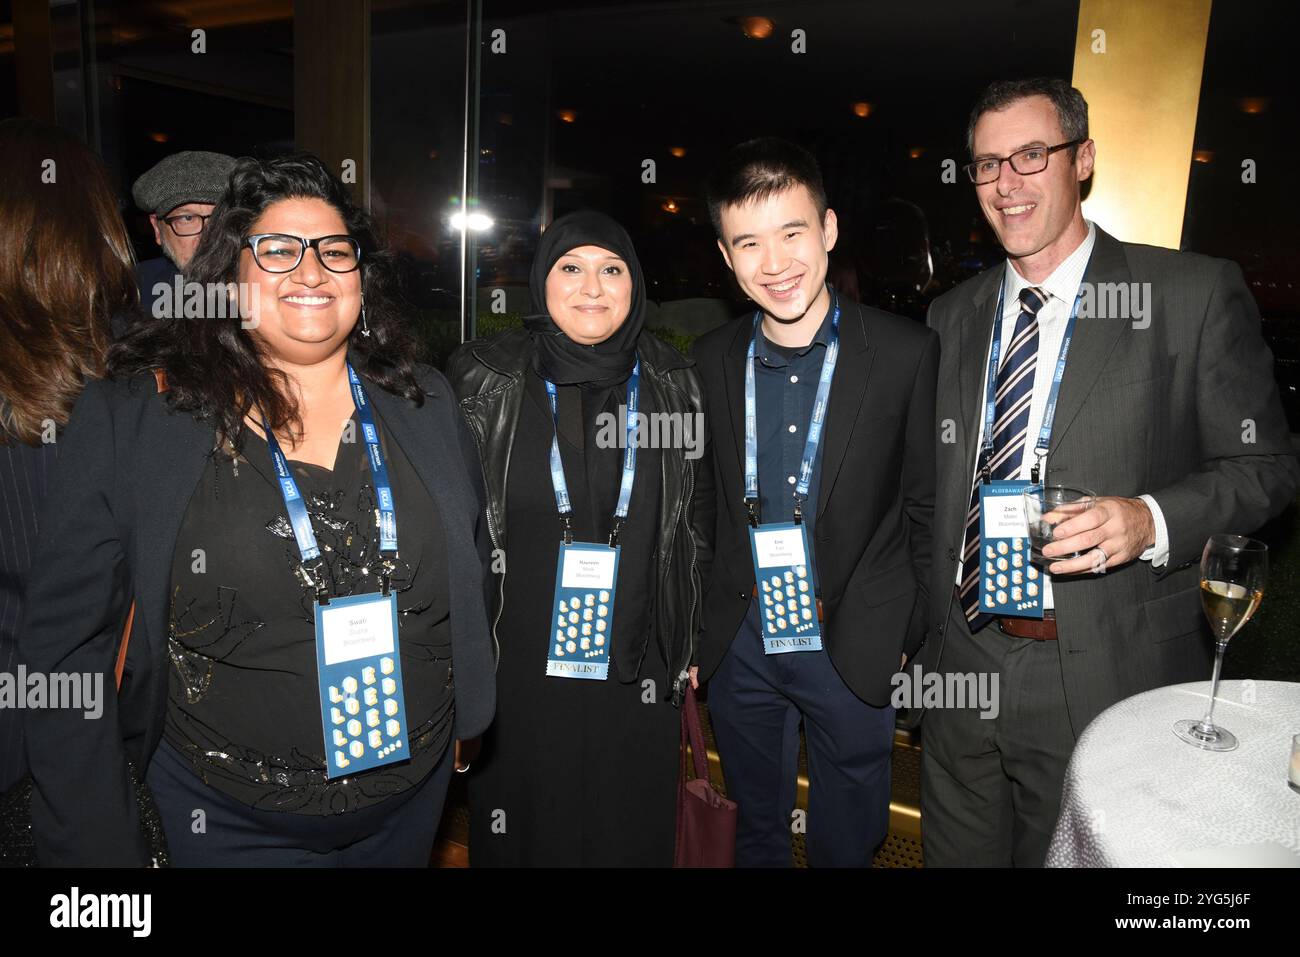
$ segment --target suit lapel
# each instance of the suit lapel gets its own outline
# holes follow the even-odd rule
[[[854,304],[840,318],[840,354],[832,380],[823,440],[824,446],[816,514],[819,518],[825,509],[850,443],[866,390],[873,354],[867,340],[866,322],[860,305]]]
[[[405,399],[388,392],[371,383],[367,383],[367,394],[382,420],[380,424],[404,452],[441,513],[443,522],[449,526],[453,517],[461,511],[449,498],[453,491],[449,486],[464,472],[459,466],[460,460],[459,451],[448,448],[442,430],[431,426],[431,413],[427,405],[447,401],[440,393],[426,394],[426,408],[418,409]],[[455,463],[458,467],[449,467],[449,463]]]
[[[981,426],[980,417],[983,413],[984,394],[982,389],[998,299],[997,293],[1004,279],[1004,267],[996,267],[988,271],[974,294],[972,302],[959,327],[959,388],[963,426],[962,433],[967,443],[962,460],[968,462],[973,470]]]
[[[723,357],[724,375],[728,414],[732,427],[731,431],[743,486],[744,460],[744,396],[747,354],[752,328],[752,313],[735,321],[734,336]]]
[[[1076,417],[1127,326],[1127,320],[1120,318],[1086,318],[1081,304],[1081,313],[1077,322],[1061,385],[1049,452],[1054,451]],[[1130,275],[1121,244],[1098,227],[1092,254],[1082,282],[1091,284],[1094,291],[1100,283],[1129,283]]]

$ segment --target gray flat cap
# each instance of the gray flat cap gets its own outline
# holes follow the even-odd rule
[[[228,177],[236,162],[234,158],[220,153],[201,151],[182,151],[166,157],[137,179],[132,188],[132,196],[137,206],[146,213],[163,215],[186,203],[215,204],[224,191]]]

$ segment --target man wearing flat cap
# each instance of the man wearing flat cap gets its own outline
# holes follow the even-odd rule
[[[138,207],[147,214],[164,256],[138,263],[137,280],[143,309],[150,313],[155,302],[154,288],[160,283],[171,289],[177,275],[187,266],[197,247],[206,221],[224,190],[235,160],[224,154],[202,151],[185,151],[168,156],[139,177],[133,185],[132,196]]]

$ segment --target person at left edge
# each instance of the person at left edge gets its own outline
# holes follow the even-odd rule
[[[0,178],[0,374],[0,675],[14,675],[17,665],[17,641],[26,581],[39,537],[39,509],[58,465],[59,431],[65,425],[84,382],[101,376],[114,325],[125,327],[136,308],[130,241],[118,210],[116,192],[106,165],[70,131],[27,118],[0,120],[0,155],[5,156],[6,174]],[[25,776],[22,734],[23,709],[0,706],[0,795]],[[42,172],[51,161],[60,174],[54,182],[44,182]],[[0,868],[6,864],[6,850],[0,837]]]
[[[485,607],[486,542],[477,456],[445,378],[415,361],[414,344],[386,292],[390,266],[364,215],[321,161],[304,154],[238,164],[190,267],[195,281],[255,283],[257,317],[144,321],[109,353],[110,380],[90,383],[76,406],[61,444],[60,468],[42,516],[42,537],[29,586],[19,648],[30,671],[107,674],[108,688],[128,603],[135,601],[135,623],[119,696],[107,693],[100,721],[67,707],[31,710],[26,747],[35,785],[31,816],[38,857],[45,866],[146,864],[126,762],[142,770],[159,810],[174,865],[427,866],[451,769],[453,738],[478,736],[492,719],[495,688]],[[327,780],[317,671],[312,576],[331,600],[380,592],[375,580],[391,558],[406,723],[399,740],[410,760]],[[322,553],[322,565],[304,562],[262,423],[275,435]],[[381,470],[370,459],[386,466],[397,532],[396,557],[376,533]],[[373,441],[348,379],[354,369],[378,434]],[[164,373],[169,391],[159,395],[152,369]],[[192,829],[195,808],[206,812],[201,834]]]
[[[934,401],[939,352],[937,336],[917,323],[850,301],[826,284],[828,257],[838,235],[815,159],[798,145],[765,137],[735,147],[713,172],[707,193],[721,254],[756,310],[698,339],[693,350],[705,388],[715,472],[717,529],[701,634],[700,678],[709,680],[709,706],[729,796],[739,804],[736,866],[790,866],[800,721],[804,724],[810,781],[807,826],[808,860],[814,866],[867,866],[887,831],[895,711],[891,705],[892,677],[923,642],[934,488]],[[831,361],[838,314],[838,344],[821,435],[808,468],[810,479],[803,507],[822,648],[769,653],[764,627],[781,623],[762,618],[748,531],[746,440],[747,364],[753,368],[758,508],[762,524],[792,523],[824,366]]]
[[[501,706],[469,778],[471,866],[671,866],[673,858],[681,696],[689,676],[699,609],[700,569],[706,565],[711,514],[696,514],[692,503],[704,441],[701,389],[692,363],[644,328],[646,287],[631,241],[623,228],[604,214],[588,211],[561,216],[544,231],[529,279],[533,311],[524,328],[465,345],[448,364],[450,377],[482,451],[494,548],[500,549],[502,583],[494,608]],[[556,624],[552,602],[562,525],[548,460],[555,440],[571,502],[574,541],[607,543],[625,469],[625,418],[633,374],[637,379],[637,417],[681,425],[678,443],[637,441],[629,507],[618,537],[620,556],[614,597],[609,672],[605,680],[580,680],[549,674]],[[573,645],[556,665],[584,659],[601,644],[600,605],[572,614]],[[544,379],[557,387],[554,417]]]
[[[132,196],[138,208],[146,213],[162,255],[137,263],[136,274],[143,314],[158,317],[164,311],[179,317],[178,303],[162,302],[163,296],[172,296],[176,278],[185,271],[197,248],[206,223],[211,216],[236,160],[228,155],[206,151],[183,151],[168,156],[137,178],[132,187]]]

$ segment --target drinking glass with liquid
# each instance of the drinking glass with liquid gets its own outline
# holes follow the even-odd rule
[[[1223,657],[1228,643],[1254,615],[1262,601],[1268,569],[1268,547],[1261,542],[1242,536],[1222,534],[1210,536],[1202,555],[1200,592],[1204,611],[1216,644],[1216,654],[1208,710],[1203,720],[1183,719],[1174,724],[1175,734],[1185,742],[1209,751],[1231,751],[1239,745],[1232,733],[1212,722]]]
[[[1043,568],[1055,561],[1078,557],[1081,553],[1045,558],[1042,549],[1053,540],[1054,527],[1074,516],[1095,506],[1097,497],[1095,492],[1088,489],[1064,485],[1029,485],[1023,492],[1030,544],[1032,561]]]

